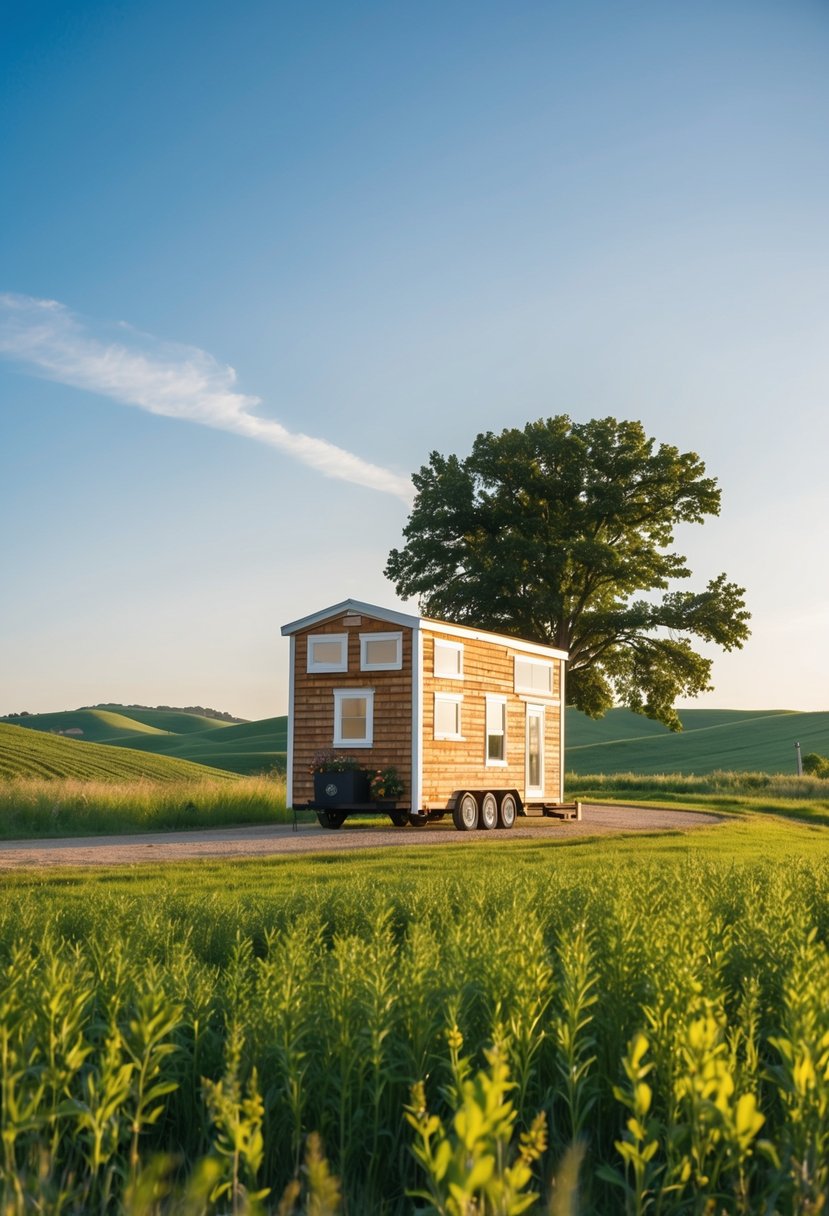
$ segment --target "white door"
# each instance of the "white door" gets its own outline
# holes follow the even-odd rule
[[[527,800],[544,797],[544,743],[545,735],[544,706],[528,705],[526,713],[526,757],[525,796]]]

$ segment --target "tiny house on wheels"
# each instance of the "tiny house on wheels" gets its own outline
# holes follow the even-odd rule
[[[580,817],[580,805],[563,803],[565,652],[531,642],[383,608],[349,599],[283,626],[282,633],[290,638],[290,676],[287,767],[287,806],[315,809],[323,826],[338,828],[350,814],[377,811],[388,815],[397,826],[420,825],[451,812],[458,830],[512,828],[517,814]]]

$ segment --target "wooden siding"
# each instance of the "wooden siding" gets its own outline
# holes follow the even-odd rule
[[[506,640],[501,644],[429,631],[423,632],[422,729],[423,780],[423,803],[429,810],[451,806],[454,793],[465,788],[474,790],[516,788],[524,798],[525,769],[526,708],[528,703],[545,705],[545,799],[552,802],[560,798],[561,686],[562,660],[553,658],[553,686],[551,699],[515,692],[514,663],[516,652]],[[488,693],[506,696],[506,765],[486,765],[486,697]],[[462,696],[462,740],[434,739],[434,712],[435,692]],[[447,641],[464,643],[463,680],[434,676],[434,639],[444,637]]]
[[[412,779],[412,630],[387,621],[362,615],[359,624],[345,624],[351,613],[309,627],[295,635],[293,802],[298,805],[313,798],[313,778],[309,771],[314,752],[327,748],[339,755],[352,754],[368,769],[395,767],[405,787],[404,800],[410,798]],[[374,689],[373,747],[333,747],[334,729],[334,689]],[[367,633],[402,633],[402,669],[391,671],[361,671],[360,635]],[[340,673],[308,673],[307,668],[308,637],[329,634],[348,634],[348,671]]]

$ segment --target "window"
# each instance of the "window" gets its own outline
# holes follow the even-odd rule
[[[370,748],[373,743],[373,707],[374,689],[338,689],[333,691],[334,701],[334,731],[333,746],[355,748],[361,747]]]
[[[400,670],[402,666],[402,633],[377,633],[360,635],[361,653],[361,669],[365,671],[380,670]]]
[[[553,670],[551,662],[520,656],[515,656],[515,692],[525,692],[537,695],[552,696]]]
[[[461,724],[462,695],[436,693],[434,703],[434,739],[462,739]]]
[[[308,635],[307,672],[344,672],[348,670],[348,634]]]
[[[507,762],[506,753],[506,720],[507,708],[506,697],[491,695],[486,695],[486,766],[505,766]]]
[[[463,644],[436,638],[434,642],[434,676],[453,679],[463,679]]]

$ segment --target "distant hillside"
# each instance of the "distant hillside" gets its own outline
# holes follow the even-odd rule
[[[287,730],[287,720],[284,716],[257,722],[239,722],[232,724],[177,710],[123,708],[123,713],[115,708],[98,707],[58,713],[18,716],[5,720],[28,730],[66,736],[72,739],[146,751],[238,773],[250,774],[275,769],[284,770]]]
[[[209,720],[210,722],[219,721],[235,724],[243,723],[247,720],[231,714],[225,711],[218,711],[209,707],[197,706],[180,707],[164,705],[154,706],[147,706],[136,704],[102,703],[88,708],[127,711],[129,716],[135,716],[131,711],[139,711],[158,712],[189,715]]]
[[[719,770],[794,774],[796,761],[795,742],[800,742],[803,754],[813,751],[829,756],[829,712],[802,713],[791,711],[685,710],[680,713],[684,728],[680,734],[672,734],[664,726],[622,709],[613,709],[602,719],[594,721],[573,709],[568,709],[565,741],[567,770],[577,774],[613,774],[618,772],[704,774]]]
[[[229,778],[230,774],[178,759],[153,755],[140,750],[117,749],[101,744],[81,742],[0,722],[0,778],[68,778],[109,782],[131,781],[145,779],[160,781],[201,780],[208,776]]]
[[[596,722],[568,708],[565,743],[567,770],[577,774],[613,774],[618,772],[704,774],[717,770],[793,773],[795,769],[795,742],[800,741],[803,754],[814,751],[829,756],[829,713],[800,713],[788,711],[683,710],[684,731],[676,736],[661,725],[622,709],[613,710]],[[285,769],[287,740],[287,719],[283,716],[258,721],[229,724],[175,709],[100,708],[18,717],[14,722],[34,732],[60,732],[83,741],[108,745],[120,753],[129,749],[244,774]]]

